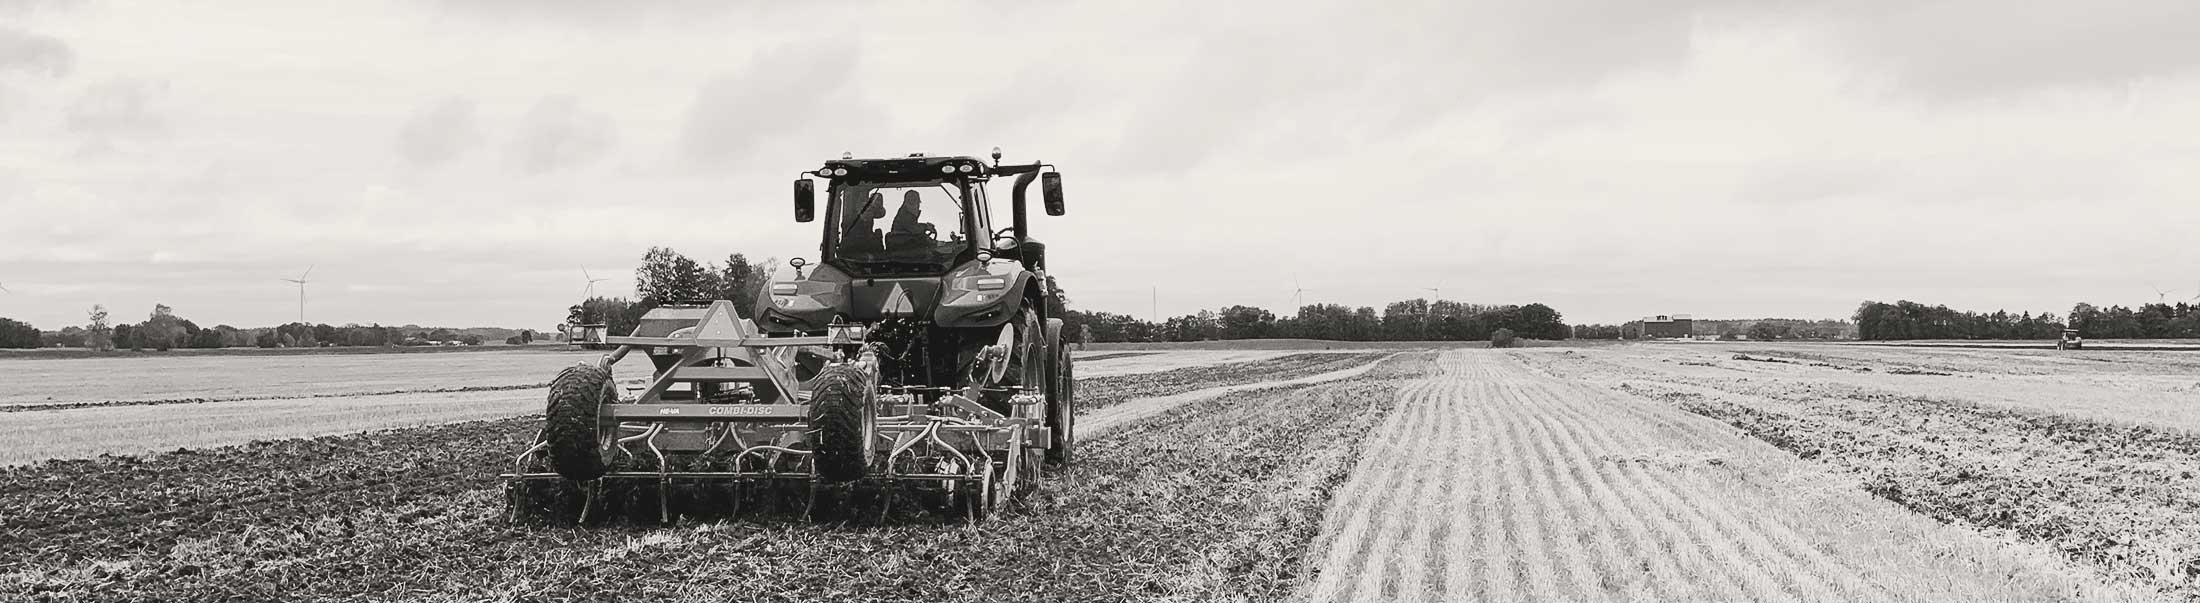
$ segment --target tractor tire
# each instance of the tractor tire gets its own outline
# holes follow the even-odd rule
[[[550,387],[544,433],[551,469],[568,480],[583,481],[596,479],[605,473],[606,467],[602,454],[603,434],[599,433],[599,414],[603,405],[617,402],[611,373],[602,367],[591,365],[577,365],[566,368],[557,375]]]
[[[1006,416],[1014,412],[1010,400],[1014,394],[1012,390],[1025,384],[1045,384],[1047,369],[1044,361],[1033,361],[1030,357],[1043,353],[1045,345],[1040,342],[1044,332],[1036,312],[1030,306],[1036,302],[1028,302],[1015,318],[1002,325],[1003,329],[1011,329],[1012,346],[1004,376],[997,382],[975,384],[989,389],[980,394],[978,403]],[[958,375],[970,375],[984,372],[977,365],[981,349],[997,340],[988,337],[978,341],[966,342],[957,355]],[[969,384],[958,382],[958,387]]]
[[[876,415],[871,403],[875,393],[869,380],[850,366],[828,366],[816,376],[809,403],[808,421],[819,433],[813,445],[813,458],[818,475],[828,483],[843,483],[860,479],[866,474],[870,455],[869,434],[865,424]]]
[[[1075,401],[1075,384],[1072,355],[1067,345],[1058,342],[1050,377],[1048,419],[1053,435],[1045,456],[1049,467],[1058,470],[1068,465],[1074,460],[1076,406]]]
[[[1004,414],[1012,414],[1013,410],[1008,400],[1014,396],[1013,389],[1029,385],[1045,386],[1048,364],[1040,357],[1046,350],[1043,342],[1044,330],[1036,312],[1028,301],[1015,320],[1003,327],[1014,328],[1013,347],[1010,351],[1007,368],[1001,381],[994,386],[1012,391],[986,392],[985,402]]]

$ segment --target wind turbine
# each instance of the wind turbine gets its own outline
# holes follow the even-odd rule
[[[296,279],[284,278],[280,280],[296,283],[299,288],[299,323],[305,324],[306,283],[309,282],[305,279],[316,265],[309,265],[309,268]]]
[[[1431,321],[1434,311],[1434,303],[1442,300],[1441,296],[1440,287],[1423,287],[1422,290],[1433,292],[1435,297],[1423,311],[1422,339],[1427,340]]]
[[[1303,292],[1308,290],[1301,285],[1299,278],[1295,275],[1294,278],[1294,311],[1298,308],[1304,307],[1303,298]]]
[[[2166,294],[2169,292],[2174,292],[2174,289],[2164,290],[2150,284],[2150,287],[2157,291],[2158,297],[2158,303],[2166,304]]]
[[[593,292],[594,283],[610,279],[605,278],[595,278],[587,272],[584,265],[581,270],[587,280],[587,284],[584,290],[584,299],[593,299],[595,296]]]
[[[0,284],[0,292],[4,292],[12,294],[12,291],[7,289],[4,284]]]

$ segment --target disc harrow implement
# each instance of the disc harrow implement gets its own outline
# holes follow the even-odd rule
[[[671,306],[652,309],[636,332],[671,329],[663,336],[609,337],[617,348],[594,362],[566,368],[553,382],[542,432],[504,474],[512,521],[598,523],[614,519],[671,524],[679,518],[798,512],[807,517],[886,518],[900,505],[975,521],[998,511],[1032,488],[1054,433],[1043,417],[1051,395],[1045,381],[1006,389],[984,385],[984,375],[959,387],[880,384],[880,343],[863,341],[864,328],[838,325],[826,336],[768,337],[735,314],[729,301],[702,306]],[[637,350],[649,356],[657,368],[646,382],[619,387],[612,378],[612,367]],[[980,370],[1013,351],[994,345],[980,351]],[[1008,409],[1004,414],[981,401],[1004,394]]]

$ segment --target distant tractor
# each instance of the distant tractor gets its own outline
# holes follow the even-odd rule
[[[1047,468],[1069,464],[1075,442],[1073,365],[1043,244],[1032,238],[1025,191],[1038,181],[1047,215],[1065,214],[1059,173],[1048,164],[1002,165],[998,148],[991,164],[969,156],[831,160],[793,182],[796,222],[817,220],[817,187],[826,188],[820,260],[806,276],[801,258],[790,260],[795,278],[766,284],[746,317],[728,300],[661,305],[642,316],[631,334],[602,339],[617,349],[595,362],[567,368],[551,383],[543,431],[506,475],[515,515],[564,512],[545,500],[577,497],[580,522],[615,508],[646,508],[654,521],[670,522],[676,507],[704,514],[733,513],[747,502],[776,507],[792,497],[805,512],[885,514],[896,499],[978,520],[1032,491]],[[613,379],[611,369],[623,357],[637,352],[651,359],[653,376],[629,390]],[[1014,176],[1006,216],[996,216],[985,186],[992,178]]]
[[[2078,330],[2074,328],[2067,328],[2062,331],[2061,335],[2056,344],[2056,349],[2061,350],[2077,350],[2082,349],[2083,339]]]

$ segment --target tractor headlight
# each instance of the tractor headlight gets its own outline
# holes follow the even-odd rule
[[[981,291],[986,291],[997,290],[1005,288],[1008,280],[1004,277],[981,277],[973,281],[974,288]]]
[[[957,170],[963,173],[970,173],[975,171],[974,166],[969,164],[963,164]]]
[[[943,165],[941,169],[943,173],[952,174],[956,172],[955,166],[951,165]]]
[[[771,293],[774,295],[793,295],[797,293],[797,285],[793,283],[776,283],[771,286]]]
[[[831,172],[835,176],[847,176],[849,172],[846,168],[836,168]]]

